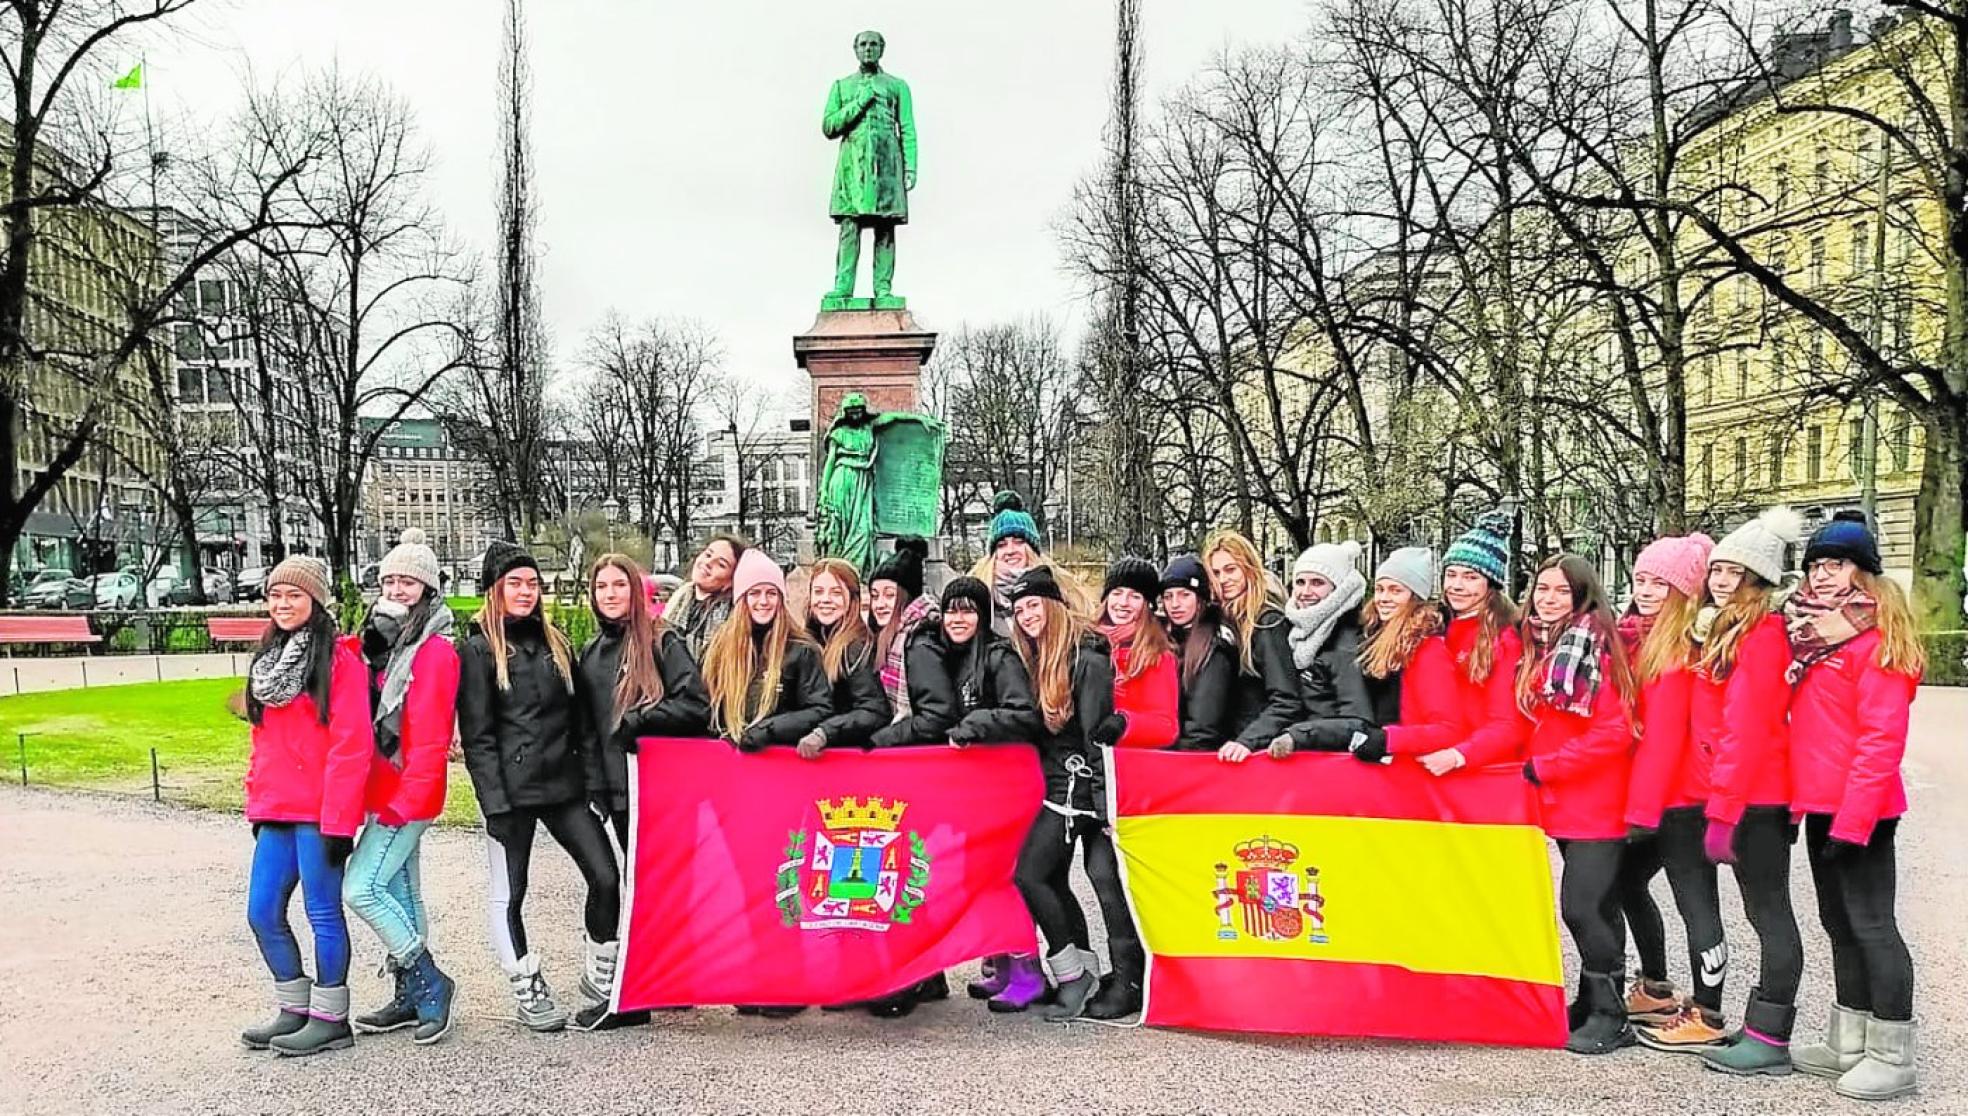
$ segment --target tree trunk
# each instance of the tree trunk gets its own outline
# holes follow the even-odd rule
[[[1968,408],[1957,406],[1924,426],[1926,442],[1920,487],[1916,496],[1914,520],[1913,600],[1918,624],[1923,631],[1958,630],[1963,627],[1964,562],[1968,562],[1964,532],[1968,519],[1968,487],[1963,484],[1968,472]]]

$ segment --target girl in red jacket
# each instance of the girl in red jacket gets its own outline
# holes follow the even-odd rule
[[[1791,654],[1791,811],[1802,819],[1822,925],[1830,941],[1837,999],[1824,1041],[1792,1050],[1793,1065],[1807,1073],[1838,1078],[1837,1092],[1856,1099],[1881,1100],[1915,1091],[1912,962],[1895,918],[1895,830],[1908,805],[1901,774],[1911,705],[1926,662],[1903,590],[1883,574],[1877,544],[1859,512],[1841,513],[1814,533],[1805,551],[1806,585],[1784,604]]]
[[[355,643],[366,660],[373,695],[373,747],[364,804],[368,820],[348,865],[343,894],[350,909],[373,929],[387,951],[386,966],[395,977],[395,995],[387,1005],[354,1020],[356,1030],[379,1034],[415,1025],[415,1043],[436,1043],[448,1032],[455,982],[438,968],[428,950],[428,918],[419,883],[420,840],[444,808],[448,752],[454,728],[460,662],[450,638],[455,620],[442,595],[438,560],[419,529],[410,528],[380,563],[381,594]]]
[[[1640,684],[1640,732],[1624,813],[1629,838],[1620,869],[1621,903],[1643,967],[1627,995],[1626,1008],[1642,1044],[1666,1051],[1697,1051],[1723,1040],[1722,995],[1727,953],[1720,913],[1716,870],[1703,851],[1708,776],[1706,752],[1695,746],[1691,730],[1693,629],[1714,542],[1700,534],[1658,539],[1643,550],[1635,564],[1633,606],[1619,627]],[[1665,927],[1648,887],[1664,868],[1686,931],[1693,993],[1685,1005],[1667,975]]]
[[[1771,509],[1724,538],[1712,551],[1707,581],[1708,605],[1698,617],[1693,633],[1701,642],[1691,700],[1691,725],[1697,746],[1711,756],[1703,849],[1711,862],[1732,864],[1747,916],[1759,940],[1760,980],[1748,999],[1741,1030],[1728,1042],[1699,1050],[1706,1065],[1735,1074],[1789,1074],[1788,1041],[1794,1019],[1794,1001],[1803,971],[1802,946],[1790,899],[1790,852],[1797,830],[1790,817],[1788,764],[1789,650],[1782,620],[1771,612],[1771,593],[1785,570],[1785,549],[1798,539],[1799,517],[1788,508]]]
[[[1560,894],[1561,913],[1581,956],[1580,995],[1566,1049],[1583,1054],[1602,1054],[1634,1043],[1623,996],[1624,941],[1615,894],[1626,829],[1624,812],[1634,738],[1637,686],[1604,592],[1589,561],[1567,553],[1545,560],[1534,580],[1531,609],[1521,628],[1526,650],[1515,681],[1518,707],[1533,721],[1524,777],[1537,788],[1543,828],[1556,842],[1564,862]]]
[[[245,812],[256,838],[248,890],[248,919],[274,981],[279,1010],[270,1022],[243,1032],[245,1046],[296,1056],[346,1048],[354,1043],[348,1017],[349,940],[342,908],[342,874],[363,816],[365,784],[373,748],[367,685],[360,657],[335,639],[330,574],[319,558],[290,557],[271,570],[265,588],[271,624],[249,667],[245,706],[252,726],[249,766],[245,781]],[[287,907],[298,884],[314,941],[316,974],[311,982],[287,918]]]

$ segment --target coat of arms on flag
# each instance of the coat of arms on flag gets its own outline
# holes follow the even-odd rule
[[[857,929],[885,932],[892,923],[909,923],[915,910],[923,904],[930,875],[930,860],[920,834],[899,828],[907,802],[845,797],[815,801],[819,831],[792,830],[779,872],[777,898],[783,924],[808,929]]]
[[[1219,920],[1218,939],[1235,940],[1242,936],[1271,941],[1291,941],[1303,937],[1315,944],[1326,944],[1324,898],[1319,889],[1319,868],[1312,866],[1293,871],[1301,851],[1296,846],[1266,836],[1238,843],[1232,851],[1241,864],[1232,881],[1227,862],[1215,863],[1215,912]],[[1234,917],[1241,908],[1241,920]]]

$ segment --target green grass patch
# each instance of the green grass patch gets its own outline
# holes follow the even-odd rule
[[[20,735],[24,733],[29,785],[60,786],[148,796],[151,792],[150,750],[156,748],[164,800],[221,810],[243,811],[243,780],[250,752],[250,726],[230,712],[227,701],[243,687],[241,678],[188,680],[71,690],[0,698],[0,739],[6,777],[19,780]],[[471,825],[477,822],[475,802],[463,767],[453,764],[450,773],[445,823]]]

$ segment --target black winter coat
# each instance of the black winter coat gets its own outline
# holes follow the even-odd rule
[[[614,692],[619,679],[623,641],[621,626],[602,621],[595,638],[583,650],[577,664],[575,682],[579,701],[581,747],[587,760],[590,798],[606,800],[609,810],[620,812],[629,809],[629,773],[624,743],[643,736],[694,737],[705,734],[709,715],[708,697],[684,639],[665,632],[655,656],[663,691],[663,700],[626,711],[618,726],[615,721]]]
[[[873,747],[884,747],[945,742],[956,721],[956,701],[953,684],[943,663],[940,628],[927,623],[908,637],[904,660],[910,715],[877,729],[869,740]]]
[[[1238,741],[1251,749],[1261,749],[1303,717],[1298,676],[1288,639],[1289,621],[1281,610],[1267,607],[1259,618],[1252,634],[1252,671],[1242,671],[1241,649],[1234,650],[1239,668],[1231,723]],[[1226,623],[1226,634],[1235,630]]]
[[[1096,728],[1113,712],[1113,664],[1107,640],[1098,636],[1088,636],[1077,649],[1071,669],[1070,686],[1073,697],[1073,713],[1057,731],[1046,728],[1041,714],[1037,741],[1049,800],[1079,809],[1092,809],[1100,801],[1105,771],[1099,746],[1091,742]],[[1088,774],[1076,775],[1070,768],[1075,757],[1087,764]],[[1033,683],[1035,700],[1039,688]]]
[[[1217,636],[1212,640],[1207,656],[1192,678],[1181,683],[1179,705],[1181,727],[1173,749],[1214,752],[1233,737],[1233,720],[1239,662],[1235,642],[1219,630]],[[1171,626],[1170,637],[1180,655],[1191,629]]]
[[[818,726],[830,747],[869,746],[873,734],[893,718],[878,676],[872,639],[849,646],[843,658],[840,676],[830,683],[830,712]],[[815,641],[824,645],[822,634],[814,630]],[[820,651],[816,648],[814,657],[822,662]]]
[[[820,725],[832,712],[831,692],[818,649],[807,642],[796,640],[787,644],[776,698],[771,712],[743,733],[738,747],[748,751],[771,745],[791,745]]]
[[[498,690],[492,649],[483,631],[476,627],[461,646],[457,720],[464,760],[482,810],[489,817],[519,808],[544,808],[586,798],[588,771],[575,727],[577,708],[569,681],[560,674],[547,644],[538,614],[505,622],[510,689]]]
[[[982,625],[978,635],[964,645],[952,648],[945,638],[938,637],[946,672],[954,684],[959,720],[951,734],[961,742],[1036,742],[1043,729],[1027,671],[1012,645]]]

